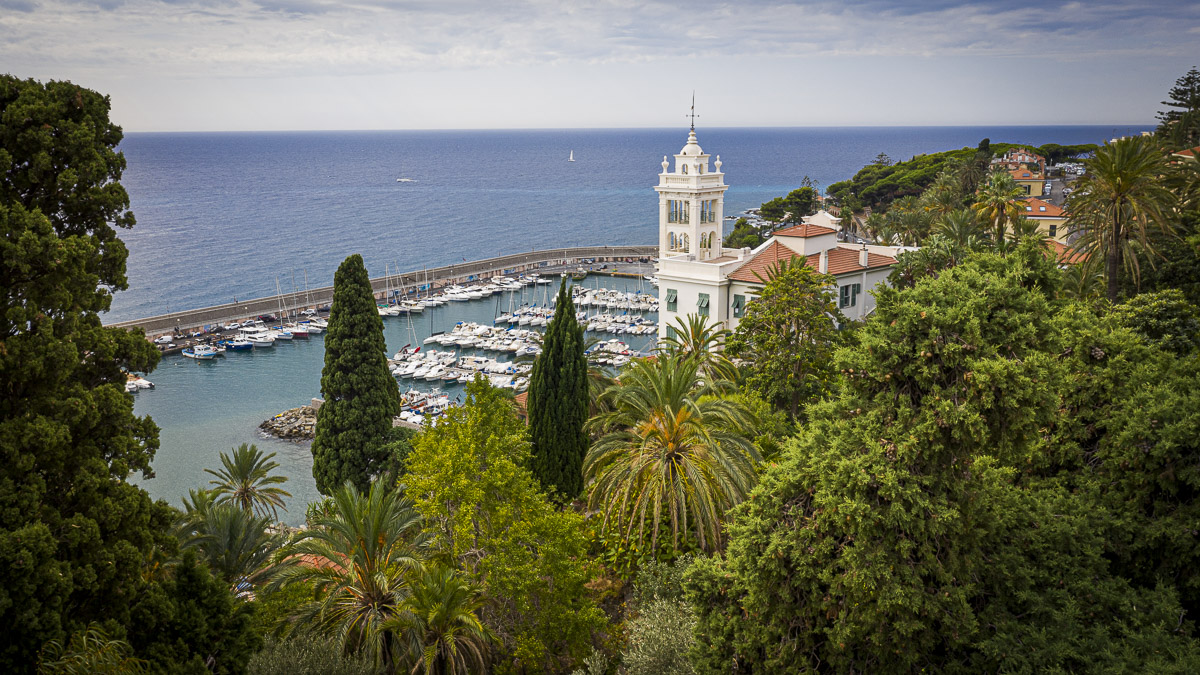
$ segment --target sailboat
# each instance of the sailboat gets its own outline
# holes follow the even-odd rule
[[[567,161],[572,162],[574,162],[575,161],[573,155],[573,150],[571,150],[570,153],[569,157]]]

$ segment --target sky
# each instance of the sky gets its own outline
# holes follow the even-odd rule
[[[1150,124],[1173,81],[1200,62],[1200,1],[1115,2],[896,0],[785,1],[639,0],[360,0],[354,3],[319,0],[0,0],[0,70],[24,78],[69,80],[112,96],[112,119],[129,131],[583,128],[668,127],[683,124],[694,91],[698,126],[863,126],[1061,124]]]

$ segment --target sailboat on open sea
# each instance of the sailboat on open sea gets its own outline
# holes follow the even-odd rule
[[[567,161],[572,162],[576,161],[575,160],[573,156],[573,150],[571,150]]]

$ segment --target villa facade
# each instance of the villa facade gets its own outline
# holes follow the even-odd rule
[[[885,281],[896,261],[893,247],[848,244],[837,242],[838,219],[823,213],[806,218],[804,223],[777,231],[757,248],[724,249],[722,245],[723,202],[726,185],[719,155],[712,161],[699,145],[693,128],[673,164],[664,156],[658,185],[654,188],[659,197],[659,339],[666,338],[678,318],[693,314],[705,316],[731,330],[736,328],[747,307],[761,292],[762,280],[776,263],[802,258],[808,266],[834,277],[837,289],[832,289],[843,314],[851,320],[862,320],[874,310],[874,298],[867,292]]]

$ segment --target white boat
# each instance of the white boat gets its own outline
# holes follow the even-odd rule
[[[208,345],[198,344],[182,350],[182,354],[186,357],[201,360],[209,360],[214,358],[219,353],[218,350]]]
[[[275,337],[265,327],[257,326],[244,327],[242,334],[238,335],[236,339],[250,341],[255,348],[268,347],[273,347],[275,342]]]
[[[568,162],[573,162],[575,161],[573,155],[573,150],[571,150],[569,155]]]

